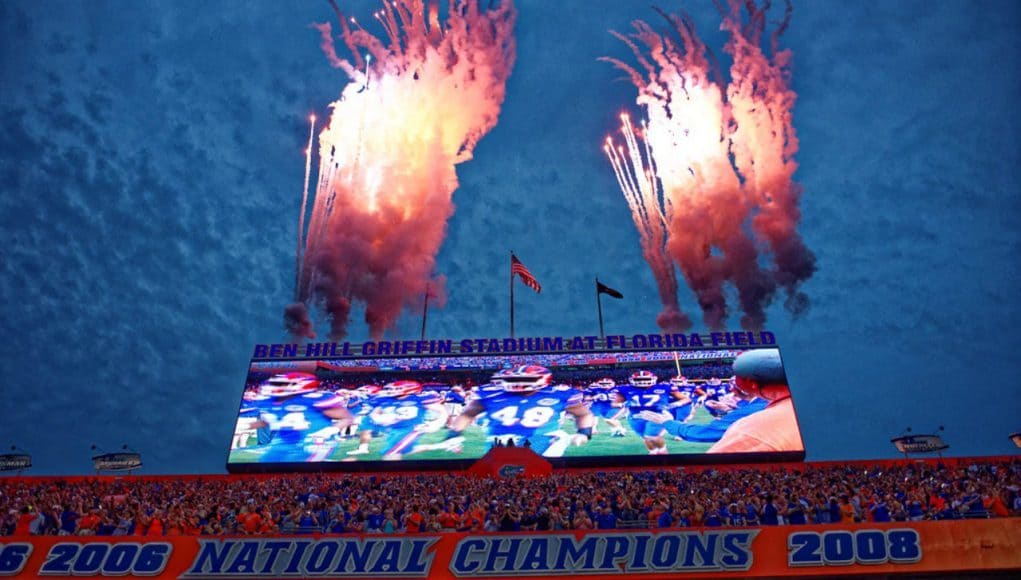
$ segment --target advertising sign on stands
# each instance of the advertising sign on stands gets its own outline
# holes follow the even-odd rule
[[[621,573],[647,578],[699,578],[829,576],[875,574],[982,572],[1021,569],[1021,541],[1016,517],[989,520],[753,528],[486,534],[457,533],[354,536],[198,537],[9,537],[0,547],[0,576],[22,578],[50,576],[85,577],[121,576],[190,579],[241,578],[433,578],[449,580],[464,578],[544,578],[578,574],[592,580],[620,578]]]
[[[7,453],[5,454],[0,454],[0,472],[5,471],[21,471],[32,467],[32,459],[30,455],[25,453]]]
[[[905,454],[916,453],[923,453],[940,452],[949,448],[949,445],[945,443],[939,435],[923,434],[913,434],[911,435],[904,435],[891,439],[898,451]]]
[[[98,472],[132,471],[141,467],[142,463],[141,457],[139,453],[131,451],[122,451],[124,452],[103,453],[92,457],[93,467]]]

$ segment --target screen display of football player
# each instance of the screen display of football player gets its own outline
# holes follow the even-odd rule
[[[681,393],[670,383],[658,384],[658,376],[647,370],[642,370],[632,374],[629,379],[629,384],[617,387],[613,392],[614,404],[627,409],[629,428],[641,437],[650,455],[669,454],[664,436],[665,430],[662,425],[642,419],[639,415],[644,411],[666,412],[674,402],[681,399]]]
[[[460,415],[451,421],[447,440],[432,448],[456,448],[463,440],[463,433],[476,418],[485,413],[488,419],[487,438],[491,444],[530,446],[537,454],[549,457],[561,457],[569,445],[581,445],[591,438],[595,417],[585,403],[582,393],[567,385],[552,385],[552,372],[548,368],[536,365],[523,365],[497,372],[489,385],[481,387],[477,397],[466,406]],[[562,414],[574,420],[576,431],[570,434],[559,426]]]
[[[347,397],[320,390],[320,383],[314,375],[306,373],[287,373],[273,376],[255,389],[245,393],[233,442],[239,447],[248,447],[249,435],[254,435],[261,462],[305,462],[322,460],[334,451],[339,433],[354,421]]]
[[[424,390],[421,383],[411,380],[400,380],[388,384],[366,400],[363,404],[368,426],[363,424],[358,447],[346,454],[353,456],[369,453],[369,444],[374,436],[386,438],[382,454],[382,460],[400,460],[405,453],[413,452],[416,441],[425,433],[434,432],[442,427],[447,421],[448,413],[440,393],[436,390]]]

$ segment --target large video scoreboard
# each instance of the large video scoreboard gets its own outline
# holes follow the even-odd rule
[[[778,349],[774,346],[717,348],[629,349],[549,352],[379,356],[361,355],[252,360],[244,389],[226,466],[230,472],[253,472],[331,469],[361,471],[444,469],[468,466],[496,445],[528,447],[558,466],[599,466],[750,461],[792,461],[804,459],[804,449]]]

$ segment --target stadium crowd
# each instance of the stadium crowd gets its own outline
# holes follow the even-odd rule
[[[227,477],[29,479],[16,477],[0,479],[0,535],[189,535],[331,533],[409,533],[455,531],[511,531],[823,524],[838,522],[874,522],[1021,516],[1021,462],[1014,460],[952,465],[917,463],[877,466],[851,465],[768,468],[732,467],[646,471],[556,472],[548,477],[525,479],[487,479],[456,474],[370,475],[331,474]]]

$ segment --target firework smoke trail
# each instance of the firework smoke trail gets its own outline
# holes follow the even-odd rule
[[[739,4],[732,3],[721,27],[731,35],[725,49],[734,59],[728,93],[736,128],[733,139],[735,160],[745,179],[745,187],[753,198],[758,210],[751,222],[757,236],[767,241],[776,263],[772,278],[788,294],[784,305],[795,315],[802,313],[808,306],[808,298],[798,287],[815,272],[815,257],[804,244],[796,229],[800,219],[799,201],[802,188],[792,180],[798,164],[792,158],[799,148],[791,115],[796,95],[790,87],[792,53],[790,49],[779,51],[779,39],[789,24],[792,8],[788,0],[783,20],[770,36],[772,60],[764,54],[761,47],[761,37],[765,28],[765,12],[768,5],[761,8],[748,3],[749,23],[742,28]]]
[[[330,24],[318,24],[326,57],[351,79],[333,105],[329,124],[319,135],[319,172],[296,293],[297,301],[285,309],[285,322],[291,333],[307,336],[311,328],[309,307],[322,306],[331,320],[331,337],[344,337],[353,301],[363,302],[370,332],[375,338],[394,325],[404,307],[419,304],[427,285],[431,292],[430,304],[441,305],[445,297],[443,276],[433,277],[435,258],[454,208],[451,197],[458,184],[455,165],[470,159],[476,143],[496,124],[515,54],[513,28],[516,14],[510,0],[482,10],[474,0],[453,0],[442,23],[437,0],[398,0],[384,3],[375,16],[384,33],[379,39],[335,8],[342,28],[339,37],[352,55],[350,61],[337,55]]]
[[[729,101],[730,91],[723,87],[706,54],[707,50],[687,18],[661,13],[678,38],[661,36],[643,21],[633,22],[635,32],[627,35],[612,33],[628,45],[644,73],[616,59],[605,59],[626,72],[639,91],[637,103],[645,107],[649,119],[638,136],[651,153],[650,164],[662,185],[664,201],[663,225],[667,234],[666,253],[676,261],[699,303],[707,327],[722,328],[728,312],[724,285],[729,282],[735,286],[743,315],[740,322],[744,328],[761,328],[765,321],[765,307],[773,296],[777,281],[791,278],[786,269],[789,261],[780,257],[780,249],[787,249],[794,227],[784,230],[776,224],[797,225],[796,195],[793,204],[773,204],[761,211],[767,197],[748,188],[745,163],[759,163],[762,156],[738,155],[734,151],[743,146],[745,153],[759,149],[760,143],[736,142],[745,137]],[[774,253],[778,267],[775,272],[765,272],[759,264],[759,252],[748,231],[766,239]],[[745,75],[748,68],[773,66],[759,51],[757,64],[751,64],[756,55],[746,49],[743,69],[732,69],[732,76]],[[759,114],[754,118],[756,130],[768,133],[777,130],[772,117]],[[631,141],[630,128],[624,126],[625,142]],[[770,218],[759,227],[760,216],[769,213]],[[739,16],[736,7],[724,20]],[[747,89],[763,88],[752,80]],[[739,36],[745,32],[738,26],[731,27]],[[788,183],[793,172],[791,163],[786,174]],[[652,266],[658,280],[661,268]]]
[[[311,167],[312,150],[316,118],[313,114],[310,118],[310,129],[308,143],[305,152],[306,159],[304,179],[304,185],[297,233],[297,237],[295,281],[295,293],[294,300],[299,300],[300,284],[302,273],[302,238],[304,234],[304,222],[306,213]]]
[[[665,251],[666,235],[665,224],[671,209],[662,194],[652,163],[651,153],[646,147],[643,156],[628,115],[622,114],[621,118],[626,147],[615,147],[609,137],[603,149],[609,159],[620,187],[631,211],[639,235],[644,257],[652,269],[664,308],[657,318],[658,325],[667,332],[679,332],[689,329],[692,321],[680,310],[677,294],[678,286],[674,268]]]

